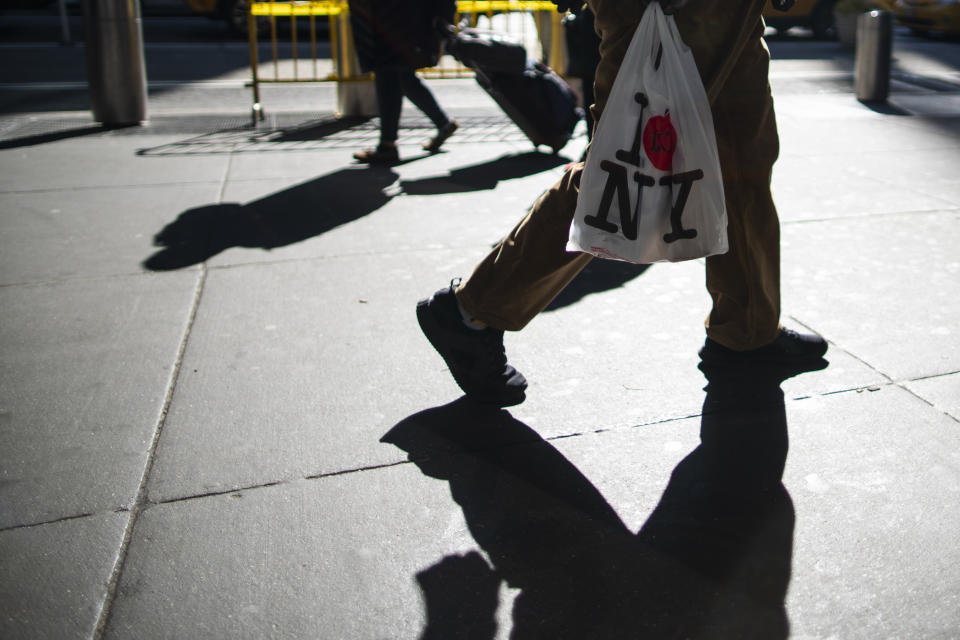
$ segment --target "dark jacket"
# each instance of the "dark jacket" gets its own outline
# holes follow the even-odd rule
[[[456,7],[456,0],[349,0],[350,15],[356,49],[361,67],[365,72],[389,68],[417,69],[436,65],[440,54],[441,42],[436,26],[437,18],[452,23]]]
[[[568,53],[568,60],[567,75],[569,76],[592,80],[595,74],[596,68],[600,61],[599,47],[601,38],[595,33],[593,12],[585,6],[578,12],[569,14],[563,21]]]

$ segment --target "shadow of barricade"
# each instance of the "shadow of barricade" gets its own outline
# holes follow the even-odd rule
[[[139,129],[149,133],[173,133],[190,131],[198,134],[138,150],[137,156],[158,157],[299,151],[355,150],[376,145],[379,139],[379,118],[339,117],[312,113],[294,112],[273,114],[266,123],[251,128],[245,118],[232,118],[215,115],[197,115],[172,119],[162,116],[153,117],[148,125]],[[524,133],[503,114],[457,116],[460,127],[455,135],[445,144],[445,149],[467,144],[530,144]],[[402,117],[397,146],[418,146],[435,132],[435,126],[425,117]]]
[[[494,189],[501,181],[523,178],[553,169],[571,160],[563,156],[532,151],[525,153],[504,155],[489,161],[473,165],[451,169],[446,175],[434,176],[412,180],[405,180],[400,183],[405,194],[412,195],[435,195],[455,193],[467,193],[475,191]]]

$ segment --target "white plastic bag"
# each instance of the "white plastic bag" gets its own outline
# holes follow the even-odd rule
[[[651,2],[640,22],[621,65],[594,136],[582,176],[576,210],[566,250],[581,251],[600,257],[639,263],[687,260],[727,252],[727,217],[714,129],[709,103],[690,49],[682,43],[673,17],[666,17],[657,2]]]

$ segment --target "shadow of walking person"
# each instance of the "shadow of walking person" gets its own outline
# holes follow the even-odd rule
[[[342,169],[245,204],[231,203],[202,206],[186,210],[154,236],[154,244],[162,248],[143,262],[145,268],[157,271],[172,270],[200,263],[231,247],[261,248],[269,250],[305,240],[372,213],[387,203],[391,196],[383,191],[398,180],[398,174],[386,167],[373,167]]]
[[[614,260],[594,259],[587,264],[544,310],[549,312],[574,304],[588,295],[602,292],[622,287],[635,278],[643,274],[651,265],[647,264],[638,264]]]
[[[554,168],[568,162],[567,158],[558,155],[535,152],[529,152],[521,154],[505,155],[490,161],[450,170],[447,175],[400,181],[403,192],[409,195],[434,195],[477,191],[494,189],[499,183],[503,181],[531,176]]]
[[[788,451],[788,434],[783,394],[779,384],[791,374],[763,366],[737,369],[700,367],[708,381],[701,419],[700,444],[676,466],[660,501],[637,535],[641,544],[673,558],[705,581],[694,602],[684,595],[684,584],[667,575],[664,580],[677,594],[667,618],[686,619],[682,633],[675,637],[780,639],[788,637],[789,624],[784,603],[790,578],[795,514],[790,496],[781,482]]]
[[[659,502],[639,532],[634,536],[596,487],[551,444],[505,411],[479,407],[467,398],[408,417],[381,439],[404,450],[425,475],[448,482],[473,537],[491,564],[476,552],[449,556],[417,574],[427,605],[427,625],[420,640],[452,638],[486,639],[496,637],[497,594],[502,581],[520,592],[513,602],[511,638],[591,639],[650,638],[786,638],[789,630],[784,601],[790,574],[794,520],[793,505],[781,479],[787,452],[786,417],[777,374],[759,370],[735,374],[706,372],[709,380],[701,425],[701,444],[677,465]]]
[[[452,496],[462,509],[471,535],[494,565],[486,580],[479,580],[475,559],[450,557],[418,576],[421,584],[432,589],[424,592],[430,618],[423,638],[473,638],[458,621],[467,618],[492,620],[494,611],[466,613],[461,608],[477,607],[466,603],[490,603],[490,587],[495,595],[501,578],[510,586],[522,590],[514,610],[515,626],[530,618],[538,619],[537,632],[544,638],[587,638],[584,632],[596,624],[587,619],[592,606],[583,601],[604,591],[597,583],[603,576],[602,560],[594,555],[630,546],[633,535],[589,480],[538,434],[505,411],[488,409],[465,399],[409,417],[386,434],[383,440],[404,449],[425,475],[449,482]],[[437,606],[450,591],[464,594],[446,607]],[[462,583],[468,576],[474,583],[468,586]],[[465,597],[482,585],[485,589]]]

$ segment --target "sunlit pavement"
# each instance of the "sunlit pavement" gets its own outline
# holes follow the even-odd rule
[[[400,166],[377,170],[351,164],[351,153],[376,141],[376,120],[346,128],[332,119],[333,87],[281,87],[265,98],[268,120],[257,130],[246,128],[250,97],[236,70],[208,75],[206,85],[161,76],[152,93],[147,126],[103,132],[92,125],[81,75],[6,77],[0,135],[0,630],[2,638],[631,638],[636,637],[951,638],[960,630],[960,511],[960,257],[960,65],[950,44],[909,39],[898,55],[889,102],[870,108],[856,101],[850,89],[851,56],[830,43],[773,42],[772,80],[782,139],[773,185],[782,221],[783,322],[827,337],[829,367],[771,385],[771,378],[714,381],[708,397],[696,354],[709,304],[700,261],[640,269],[596,260],[544,315],[505,341],[510,359],[530,380],[527,402],[505,413],[466,402],[415,323],[414,303],[469,270],[583,150],[583,131],[556,156],[536,152],[472,80],[431,81],[438,99],[464,125],[438,156],[424,156],[418,146],[431,132],[418,113],[404,112]]]

